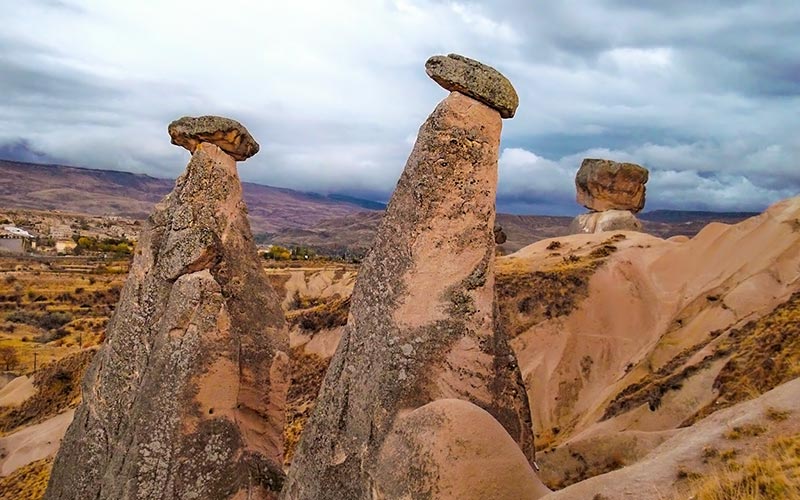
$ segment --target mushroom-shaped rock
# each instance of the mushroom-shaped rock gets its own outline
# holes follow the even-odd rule
[[[430,57],[425,65],[427,74],[442,87],[450,91],[456,91],[473,98],[491,107],[499,112],[502,118],[512,118],[519,104],[519,98],[511,82],[497,70],[478,61],[456,54],[451,54],[446,56],[439,55]]]
[[[386,483],[382,494],[372,488],[384,476],[375,469],[384,440],[389,436],[394,422],[407,412],[441,399],[461,399],[484,409],[514,441],[521,459],[532,459],[534,450],[530,409],[519,366],[504,329],[495,326],[495,207],[501,116],[495,110],[459,92],[452,92],[440,103],[420,129],[418,138],[378,229],[374,245],[361,266],[352,296],[349,320],[328,370],[312,415],[306,424],[281,496],[285,500],[369,500],[377,498],[424,498],[408,489],[408,495]],[[413,481],[416,468],[396,471]]]
[[[615,210],[629,210],[635,213],[640,211],[645,205],[645,185],[648,180],[648,169],[632,163],[622,163],[601,159],[584,159],[576,175],[575,181],[577,194],[577,202],[589,209],[594,211]]]
[[[290,380],[288,335],[279,299],[263,269],[250,228],[235,160],[214,144],[204,143],[197,147],[185,172],[143,225],[126,283],[102,344],[83,380],[82,401],[54,459],[46,500],[113,499],[185,499],[276,498],[283,479],[283,431],[285,424],[285,402]]]
[[[169,125],[168,130],[172,144],[181,146],[193,153],[199,144],[206,142],[216,145],[226,153],[238,161],[243,161],[259,152],[259,145],[242,124],[232,119],[215,116],[190,117],[186,116],[174,121]]]

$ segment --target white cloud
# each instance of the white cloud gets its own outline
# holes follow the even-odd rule
[[[446,92],[424,76],[423,64],[430,54],[457,52],[483,61],[503,71],[517,87],[521,103],[516,118],[504,122],[499,195],[547,211],[573,210],[573,176],[583,156],[602,156],[640,163],[652,170],[649,205],[693,208],[700,205],[755,208],[800,190],[800,140],[795,132],[800,89],[792,61],[800,59],[799,11],[792,0],[770,2],[648,3],[611,1],[559,2],[417,0],[261,2],[230,0],[222,8],[217,0],[144,0],[133,2],[28,0],[23,2],[0,1],[5,16],[0,41],[0,145],[25,143],[53,158],[83,166],[126,169],[173,177],[185,166],[185,153],[168,143],[166,124],[184,114],[223,114],[243,121],[262,145],[262,152],[241,167],[244,179],[306,190],[368,192],[386,198],[393,188],[420,124]],[[678,185],[694,194],[680,195]]]
[[[631,69],[638,71],[655,69],[660,70],[668,69],[672,62],[672,49],[662,47],[652,48],[618,47],[604,52],[600,57],[601,61],[607,60],[622,70]]]

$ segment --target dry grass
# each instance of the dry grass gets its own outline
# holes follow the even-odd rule
[[[751,457],[742,463],[729,460],[718,467],[708,474],[690,480],[688,491],[682,492],[678,499],[691,498],[697,500],[800,500],[800,435],[775,439],[765,454]]]
[[[510,263],[498,267],[496,278],[496,290],[499,313],[498,321],[509,337],[513,338],[540,322],[569,314],[588,296],[588,286],[590,278],[608,256],[616,250],[615,246],[604,242],[584,255],[571,253],[562,257],[560,261],[544,269],[532,271]]]
[[[337,295],[326,299],[310,299],[297,294],[295,310],[290,311],[285,315],[290,326],[298,326],[301,330],[311,333],[346,325],[350,307],[350,296],[343,298]]]
[[[714,388],[718,393],[716,398],[685,423],[690,424],[713,412],[753,398],[766,392],[781,384],[800,376],[800,291],[770,313],[758,320],[750,322],[738,329],[732,329],[728,336],[722,340],[716,348],[716,353],[733,355],[724,366],[714,382]]]
[[[767,429],[763,425],[751,423],[740,426],[736,426],[724,434],[725,439],[736,440],[748,437],[754,437],[763,434]]]
[[[0,500],[38,500],[42,498],[45,492],[49,478],[52,466],[52,458],[48,458],[33,462],[18,469],[9,475],[4,477],[0,477]]]
[[[791,411],[778,409],[773,407],[767,409],[766,414],[767,418],[773,421],[779,422],[788,419],[791,414]]]
[[[287,397],[287,424],[284,430],[284,442],[285,452],[284,461],[287,466],[291,463],[292,458],[303,429],[312,409],[330,361],[315,355],[305,354],[301,348],[292,348],[290,355],[291,370],[292,378]]]
[[[82,347],[96,345],[102,342],[109,317],[117,303],[124,276],[115,273],[119,270],[127,271],[127,261],[92,261],[76,259],[28,260],[2,257],[0,263],[4,278],[0,282],[0,346],[11,346],[17,351],[21,363],[14,369],[18,372],[31,372],[34,367],[34,351],[38,368],[77,351]]]
[[[688,347],[659,369],[620,391],[608,405],[603,415],[604,420],[626,412],[647,403],[652,411],[660,406],[662,398],[668,393],[682,388],[684,381],[719,359],[729,358],[714,382],[714,388],[717,392],[717,398],[682,423],[682,427],[690,425],[713,412],[756,397],[783,383],[800,376],[800,293],[795,293],[790,299],[762,318],[750,322],[739,328],[711,332],[708,338],[693,346]],[[720,339],[712,352],[695,364],[684,366],[689,358],[716,338]]]

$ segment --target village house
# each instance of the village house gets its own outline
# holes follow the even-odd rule
[[[24,253],[36,248],[34,235],[23,229],[13,226],[3,226],[0,232],[0,251],[6,251],[14,253]]]
[[[63,240],[59,240],[55,241],[55,247],[56,253],[61,254],[71,253],[77,246],[77,244],[74,240],[70,239],[65,239]]]

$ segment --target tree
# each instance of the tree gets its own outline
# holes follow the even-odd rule
[[[19,359],[17,351],[14,347],[10,346],[2,346],[0,349],[0,363],[5,364],[5,370],[8,371],[13,370],[19,363]]]
[[[292,254],[290,250],[284,247],[277,245],[273,245],[264,255],[265,259],[284,260],[289,260]]]

